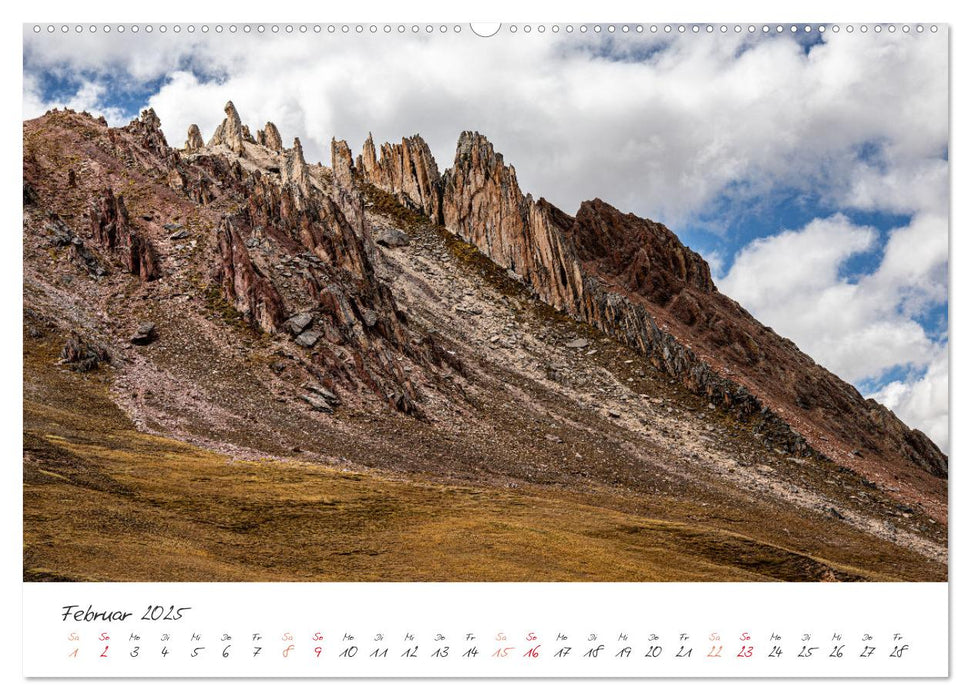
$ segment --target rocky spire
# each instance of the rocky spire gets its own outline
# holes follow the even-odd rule
[[[257,142],[268,149],[279,153],[283,152],[283,145],[280,133],[275,125],[271,122],[267,122],[263,130],[257,131]]]
[[[142,146],[167,157],[172,154],[172,150],[168,145],[161,129],[161,121],[152,108],[147,108],[141,112],[140,116],[123,128],[137,136]]]
[[[309,169],[305,161],[299,138],[294,138],[293,148],[286,152],[284,167],[281,174],[284,185],[288,185],[294,190],[297,197],[298,206],[302,205],[303,199],[310,196],[311,188]]]
[[[362,148],[362,153],[357,162],[359,173],[372,184],[396,195],[401,202],[424,213],[437,222],[440,217],[440,174],[436,163],[426,142],[418,135],[402,139],[400,144],[385,144],[381,146],[380,161],[377,157],[372,137],[370,133]]]
[[[523,255],[531,249],[525,242],[529,226],[529,213],[525,198],[518,184],[515,168],[506,165],[487,138],[477,133],[467,131],[462,133],[458,142],[454,164],[446,176],[444,186],[443,225],[476,246],[497,263],[523,274]]]
[[[188,129],[187,139],[185,145],[185,150],[191,153],[203,147],[204,144],[199,127],[195,124],[191,124]]]
[[[376,156],[376,151],[373,139],[373,135],[369,132],[368,136],[362,147],[362,151],[357,160],[357,169],[370,181],[374,184],[378,184],[373,179],[378,169],[378,164]]]
[[[152,130],[160,130],[161,122],[153,108],[147,108],[141,112],[140,121]]]
[[[224,120],[216,130],[208,146],[224,145],[238,155],[244,155],[244,148],[243,144],[245,140],[241,121],[238,113],[232,101],[228,101],[224,109],[226,116]]]
[[[540,293],[544,300],[562,310],[574,313],[580,306],[583,280],[578,259],[563,231],[571,223],[570,218],[544,200],[535,202],[520,190],[514,168],[506,163],[486,137],[466,130],[459,138],[454,166],[443,177],[441,210],[443,225],[474,245],[496,262],[521,276]]]
[[[332,168],[334,176],[335,182],[345,189],[350,189],[353,187],[352,176],[354,169],[352,155],[348,144],[343,140],[332,139],[331,150]]]

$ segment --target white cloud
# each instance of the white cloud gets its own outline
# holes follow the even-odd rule
[[[947,453],[949,449],[948,406],[948,371],[949,367],[947,346],[945,345],[930,364],[923,376],[915,380],[891,382],[870,397],[890,408],[905,422],[918,427],[941,447]]]
[[[121,126],[131,120],[132,115],[127,115],[121,109],[106,104],[107,89],[104,85],[88,80],[83,80],[73,94],[57,100],[44,100],[39,96],[35,77],[25,75],[25,89],[23,111],[25,118],[32,118],[53,108],[67,107],[79,112],[86,111],[96,116],[104,116],[111,126]]]
[[[778,304],[817,296],[829,290],[836,297],[844,296],[849,286],[839,284],[839,266],[852,256],[872,249],[877,240],[877,233],[872,228],[855,226],[843,215],[838,214],[826,219],[815,219],[800,231],[785,231],[773,237],[753,240],[737,255],[730,271],[719,283],[728,294],[752,310],[770,309]]]
[[[726,276],[717,281],[721,290],[747,307],[758,318],[792,340],[818,362],[845,379],[855,382],[877,379],[893,368],[906,367],[924,378],[909,383],[895,382],[877,392],[878,400],[894,400],[902,419],[926,432],[941,444],[947,445],[946,341],[933,340],[918,320],[920,313],[947,300],[946,271],[948,248],[947,220],[932,214],[915,217],[908,225],[891,231],[877,270],[853,280],[841,273],[841,267],[855,255],[874,251],[879,236],[872,228],[854,225],[845,215],[838,214],[825,219],[815,219],[798,231],[786,231],[774,236],[753,241],[739,252]]]

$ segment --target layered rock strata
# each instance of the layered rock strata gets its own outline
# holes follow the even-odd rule
[[[754,428],[770,446],[797,455],[820,453],[843,462],[848,456],[905,462],[934,476],[947,476],[947,457],[920,431],[912,430],[893,415],[820,366],[789,341],[758,322],[740,306],[717,291],[706,262],[661,224],[619,211],[599,199],[584,202],[574,217],[521,191],[515,171],[482,134],[464,131],[459,139],[453,167],[438,175],[426,143],[416,136],[394,145],[384,144],[377,159],[371,137],[365,143],[353,174],[388,192],[472,244],[492,260],[524,280],[542,300],[642,352],[654,366],[724,409],[754,422]],[[344,154],[345,170],[351,156]]]

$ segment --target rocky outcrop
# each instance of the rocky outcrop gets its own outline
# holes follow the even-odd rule
[[[287,316],[280,294],[264,272],[254,264],[243,241],[230,218],[226,217],[222,222],[217,232],[217,241],[219,256],[218,262],[214,275],[216,282],[220,284],[225,297],[233,304],[234,308],[264,331],[272,333],[280,330]]]
[[[128,272],[138,276],[144,281],[154,280],[161,276],[161,269],[156,251],[148,238],[133,228],[122,196],[115,196],[113,191],[109,188],[92,204],[89,216],[90,220],[91,233],[98,246],[115,255]]]
[[[582,203],[568,232],[579,259],[594,266],[599,274],[609,277],[612,281],[654,303],[664,306],[687,286],[704,293],[711,293],[715,291],[708,264],[699,255],[682,244],[675,234],[661,224],[629,214],[624,214],[599,199]]]
[[[478,133],[463,132],[459,140],[453,168],[446,173],[443,191],[442,223],[451,231],[477,247],[497,263],[522,275],[525,259],[530,253],[527,243],[529,220],[528,204],[518,185],[515,168],[505,165],[501,154],[497,154],[490,143]]]
[[[284,165],[281,175],[283,185],[290,187],[295,196],[295,201],[298,208],[303,208],[307,199],[311,196],[311,183],[309,169],[305,161],[301,144],[299,138],[295,138],[293,148],[286,153]]]
[[[518,188],[515,169],[506,165],[486,138],[474,132],[464,132],[460,138],[454,166],[442,176],[428,146],[419,135],[404,139],[400,144],[383,144],[379,158],[375,150],[373,139],[369,136],[355,165],[345,142],[333,142],[332,156],[335,179],[350,188],[354,175],[394,195],[402,204],[417,210],[475,245],[498,264],[512,271],[536,289],[545,293],[544,299],[561,309],[576,311],[583,284],[579,264],[560,230],[569,224],[570,218],[544,200],[536,202]]]
[[[236,158],[214,151],[197,154],[192,162],[224,191],[233,191],[243,204],[235,214],[225,217],[218,230],[219,262],[212,275],[223,297],[252,324],[269,333],[286,333],[332,383],[367,387],[399,411],[421,416],[418,391],[400,364],[405,357],[425,365],[441,365],[443,352],[434,342],[412,337],[388,287],[377,279],[371,258],[375,246],[365,214],[363,197],[355,181],[354,168],[347,143],[333,141],[333,185],[314,180],[297,138],[293,148],[282,153],[278,179],[272,169],[244,168]],[[285,309],[304,309],[288,316]]]
[[[687,388],[743,421],[753,421],[752,431],[765,445],[789,454],[808,456],[816,453],[804,438],[744,386],[719,374],[674,336],[663,330],[645,306],[634,302],[624,294],[610,291],[600,279],[589,275],[585,280],[580,309],[576,316],[596,327],[644,355],[654,367],[677,380]]]
[[[400,144],[382,144],[379,159],[370,133],[357,160],[356,169],[367,181],[394,195],[406,206],[420,211],[436,221],[440,218],[441,198],[439,169],[426,142],[418,135],[402,139]]]
[[[870,419],[883,430],[896,438],[897,447],[903,455],[912,461],[920,465],[931,474],[940,478],[947,478],[949,473],[949,466],[948,459],[926,435],[918,430],[901,430],[901,424],[893,412],[873,399],[866,399],[865,405],[868,410]]]
[[[275,125],[271,122],[267,122],[263,130],[258,130],[256,140],[257,143],[272,151],[279,153],[283,152],[283,143],[280,133]]]
[[[74,371],[81,372],[88,372],[97,369],[100,364],[110,362],[110,353],[103,345],[86,340],[76,331],[72,331],[60,354],[61,362]]]
[[[353,177],[354,171],[354,164],[350,149],[346,141],[342,140],[332,139],[331,146],[331,154],[332,170],[335,183],[340,187],[346,190],[354,189]]]
[[[220,145],[227,147],[234,153],[241,156],[245,153],[244,141],[248,140],[244,137],[243,126],[238,113],[233,103],[229,100],[224,109],[226,117],[218,127],[207,145],[211,148]]]
[[[441,222],[450,230],[476,246],[495,262],[519,275],[549,303],[559,309],[574,313],[579,310],[583,284],[578,258],[563,230],[571,224],[570,218],[544,200],[535,202],[520,190],[514,168],[507,165],[486,138],[475,132],[463,132],[459,140],[454,166],[444,175]]]
[[[331,156],[334,187],[334,199],[346,218],[358,232],[363,242],[368,246],[373,246],[373,241],[369,233],[369,226],[365,213],[364,197],[355,180],[356,176],[356,170],[350,148],[345,141],[332,139],[331,150]]]
[[[123,128],[136,137],[136,141],[141,148],[161,155],[167,159],[174,158],[173,150],[167,143],[161,128],[161,122],[154,110],[149,108],[142,111],[139,117]]]
[[[187,139],[185,145],[185,150],[190,153],[194,152],[204,147],[204,143],[199,128],[196,124],[191,124],[188,129]]]

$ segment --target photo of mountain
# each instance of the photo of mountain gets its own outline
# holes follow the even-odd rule
[[[53,36],[25,25],[23,155],[24,581],[947,581],[948,572],[947,339],[947,37],[845,34],[801,25],[769,37],[733,26],[681,37],[639,25],[473,35],[427,36],[419,27],[343,33],[309,25],[279,36],[131,34]]]

